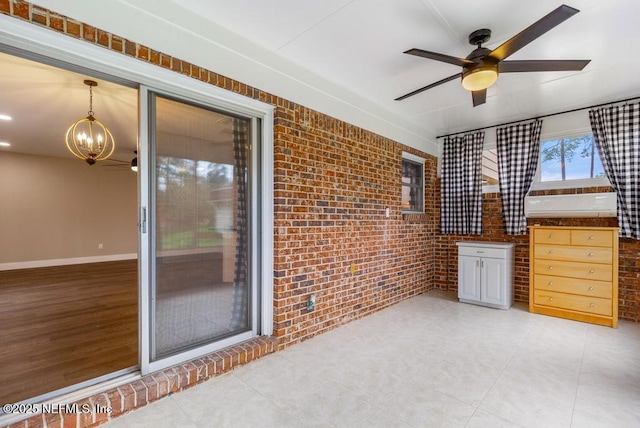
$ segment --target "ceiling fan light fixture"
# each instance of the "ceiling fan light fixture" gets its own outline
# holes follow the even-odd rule
[[[133,152],[137,155],[131,160],[130,166],[131,170],[135,172],[138,172],[138,162],[137,151],[135,151]]]
[[[498,75],[497,65],[481,65],[465,71],[462,76],[462,86],[469,91],[478,91],[486,89],[491,86],[497,81]]]

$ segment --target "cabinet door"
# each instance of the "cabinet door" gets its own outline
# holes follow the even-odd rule
[[[505,276],[506,268],[504,259],[483,258],[482,261],[481,297],[483,302],[499,305],[505,305],[506,280]]]
[[[458,280],[458,297],[461,299],[480,301],[481,296],[480,291],[480,258],[460,255],[459,257]]]

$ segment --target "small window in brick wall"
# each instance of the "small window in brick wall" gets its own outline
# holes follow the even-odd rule
[[[402,211],[408,213],[424,213],[424,159],[408,153],[403,153],[402,164]]]

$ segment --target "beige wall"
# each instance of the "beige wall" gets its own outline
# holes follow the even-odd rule
[[[24,262],[137,253],[137,177],[129,168],[105,167],[98,164],[91,166],[79,160],[10,153],[3,151],[0,155],[0,263]],[[98,248],[101,242],[104,249]]]

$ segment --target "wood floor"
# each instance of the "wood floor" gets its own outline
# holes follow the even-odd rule
[[[6,271],[0,271],[0,403],[12,403],[137,365],[138,361],[138,299],[137,260]]]

